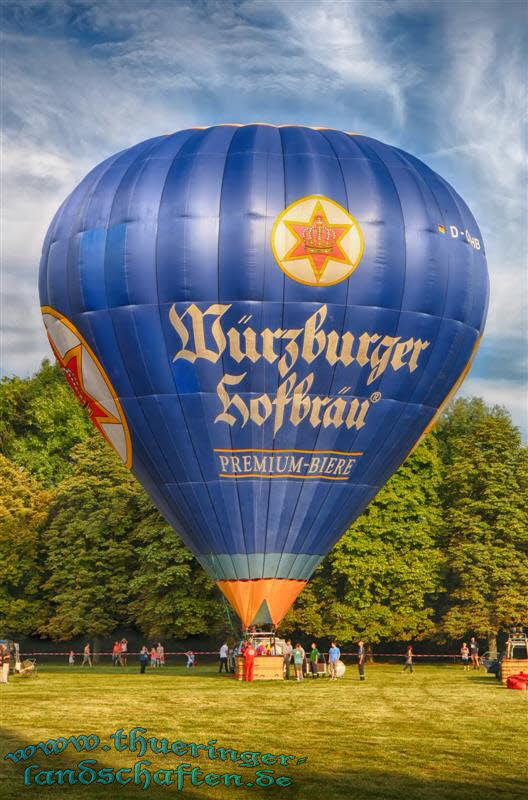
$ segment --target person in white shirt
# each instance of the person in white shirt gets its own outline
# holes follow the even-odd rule
[[[127,666],[127,657],[128,643],[126,638],[123,638],[120,643],[121,647],[120,654],[120,660],[121,666]]]
[[[219,651],[219,668],[218,672],[221,673],[223,667],[228,674],[228,647],[227,643],[223,643]]]
[[[91,667],[92,666],[91,655],[90,645],[91,644],[87,643],[86,644],[83,651],[83,657],[82,666],[83,666],[88,663]]]

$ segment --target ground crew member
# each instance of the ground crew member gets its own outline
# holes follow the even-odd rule
[[[245,667],[245,681],[254,681],[254,662],[256,654],[256,650],[253,643],[251,639],[244,651]]]

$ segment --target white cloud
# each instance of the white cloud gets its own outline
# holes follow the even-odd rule
[[[382,36],[378,21],[389,13],[386,4],[375,3],[369,4],[369,13],[364,13],[365,5],[356,3],[337,4],[331,0],[320,0],[316,3],[309,2],[283,3],[280,7],[288,18],[295,40],[304,50],[307,60],[315,62],[334,74],[348,91],[353,88],[365,93],[377,93],[380,102],[388,102],[396,125],[404,125],[406,112],[405,93],[418,79],[420,71],[417,67],[397,60],[392,50],[391,42]],[[307,74],[305,84],[306,91],[312,93],[311,74]]]
[[[351,127],[416,152],[415,141],[430,142],[429,150],[418,155],[451,182],[469,204],[483,231],[491,277],[491,298],[486,340],[501,343],[500,354],[508,352],[509,341],[519,343],[528,324],[525,220],[523,111],[526,105],[525,64],[521,28],[510,3],[430,3],[425,0],[405,0],[338,3],[328,0],[294,2],[178,3],[35,3],[28,1],[15,6],[17,20],[4,36],[5,62],[3,81],[5,128],[2,187],[5,211],[3,224],[4,368],[22,373],[34,369],[48,350],[38,320],[37,269],[44,233],[58,205],[88,169],[112,153],[146,138],[191,125],[267,118],[271,122],[301,122]],[[522,401],[517,383],[484,380],[480,375],[463,386],[485,392],[485,397],[502,397],[519,420]],[[428,51],[421,41],[417,19],[435,46]]]
[[[478,396],[483,398],[487,404],[504,406],[510,412],[513,421],[521,430],[526,438],[528,434],[528,388],[517,383],[504,380],[476,378],[469,376],[460,389],[459,395],[466,397]]]
[[[491,286],[487,334],[496,338],[518,336],[521,330],[528,334],[528,282],[526,238],[526,68],[521,17],[516,25],[508,11],[514,5],[460,3],[457,7],[449,5],[443,39],[446,50],[446,66],[439,92],[438,138],[435,150],[420,156],[446,177],[446,167],[454,173],[451,181],[463,196],[472,198],[470,206],[481,228],[486,248]],[[460,187],[459,175],[464,188]]]

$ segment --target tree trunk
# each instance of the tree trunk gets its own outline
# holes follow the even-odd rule
[[[487,636],[488,646],[488,650],[492,653],[497,653],[497,637],[496,632],[488,632],[488,638]]]
[[[100,654],[101,641],[99,636],[94,636],[93,641],[93,664],[97,664],[99,662]]]

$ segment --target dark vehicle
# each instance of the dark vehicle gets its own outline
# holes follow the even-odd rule
[[[487,673],[495,675],[500,680],[503,676],[503,668],[507,663],[509,667],[513,661],[524,662],[524,664],[519,663],[519,667],[524,667],[528,659],[528,634],[524,633],[522,627],[515,627],[510,631],[505,649],[501,654],[491,651],[484,654],[481,658],[481,663],[485,668]]]

